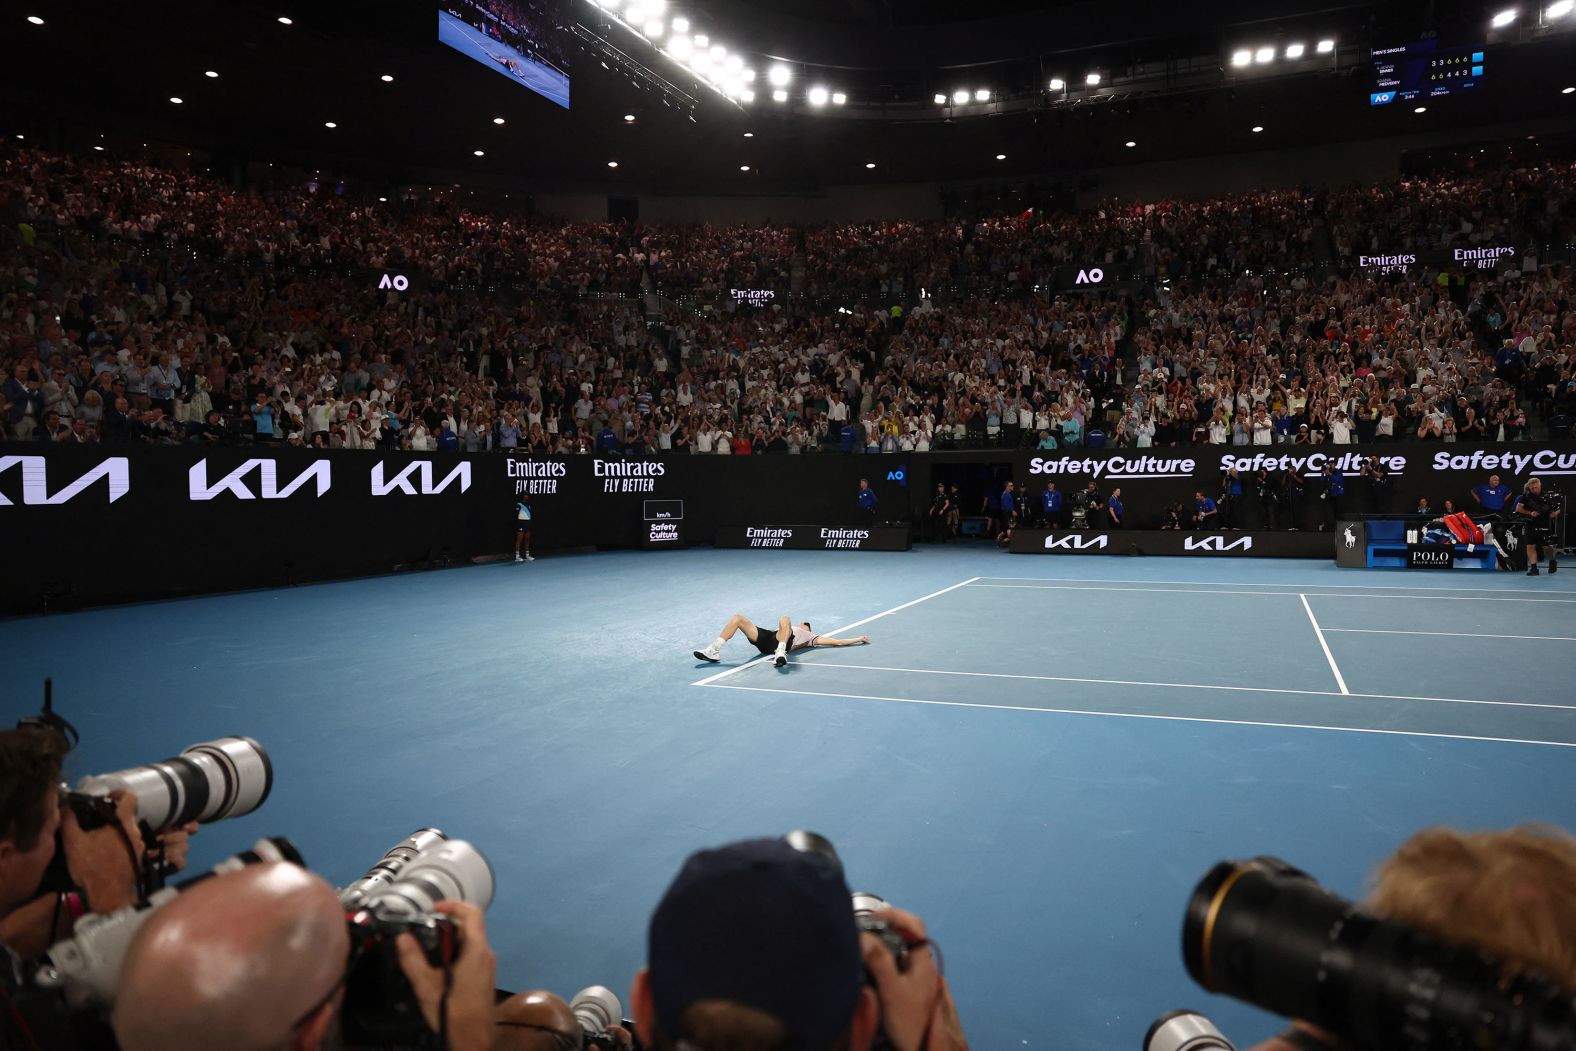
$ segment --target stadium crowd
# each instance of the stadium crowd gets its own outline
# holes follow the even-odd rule
[[[278,442],[343,448],[726,453],[1214,444],[1349,443],[1410,438],[1451,442],[1569,435],[1576,408],[1576,319],[1569,266],[1462,271],[1419,266],[1404,274],[1347,266],[1317,277],[1321,220],[1338,253],[1569,236],[1576,171],[1537,169],[1500,177],[1418,180],[1318,194],[1267,192],[1202,201],[1108,205],[1090,212],[817,227],[684,227],[526,222],[445,205],[387,207],[331,193],[236,190],[211,177],[132,164],[90,163],[29,150],[0,154],[0,208],[20,245],[0,260],[0,407],[7,439],[78,442]],[[736,287],[790,289],[805,297],[768,308],[668,309],[664,323],[646,323],[651,291],[704,296]],[[1057,294],[1048,289],[1059,267],[1093,261],[1127,267],[1143,279],[1121,292]],[[408,290],[373,288],[378,273],[419,274]]]

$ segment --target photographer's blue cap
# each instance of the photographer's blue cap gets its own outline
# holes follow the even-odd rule
[[[863,982],[862,959],[849,891],[840,868],[830,858],[796,849],[781,839],[755,839],[695,853],[686,862],[657,907],[650,924],[647,957],[657,1025],[670,1039],[680,1036],[680,1019],[687,1008],[701,1000],[727,1000],[770,1014],[787,1028],[792,1051],[821,1051],[832,1044],[851,1024]]]

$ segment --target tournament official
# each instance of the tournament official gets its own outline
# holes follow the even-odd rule
[[[879,501],[875,492],[871,489],[867,478],[861,478],[856,499],[859,520],[861,524],[873,524],[876,510]]]
[[[1479,485],[1471,490],[1471,495],[1479,507],[1486,512],[1500,512],[1504,510],[1512,494],[1512,490],[1501,483],[1501,479],[1498,473],[1490,476],[1488,483]]]
[[[1055,482],[1048,481],[1040,496],[1040,508],[1043,527],[1049,529],[1059,528],[1061,524],[1064,499],[1062,494],[1057,488]]]

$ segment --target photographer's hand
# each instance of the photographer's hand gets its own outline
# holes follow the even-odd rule
[[[900,909],[877,910],[871,915],[885,920],[904,935],[910,946],[907,972],[899,972],[893,956],[874,935],[861,934],[862,955],[866,967],[875,981],[881,1005],[881,1025],[889,1041],[897,1051],[967,1051],[967,1041],[946,983],[937,969],[935,956],[926,940],[924,923],[919,917]]]
[[[468,903],[439,901],[434,909],[450,917],[459,928],[459,951],[450,968],[451,980],[446,992],[444,970],[430,964],[417,940],[410,934],[401,934],[396,943],[400,967],[410,982],[425,1019],[435,1034],[441,1031],[444,1021],[442,1006],[446,997],[447,1051],[490,1051],[494,1038],[493,1006],[496,959],[487,941],[482,910]]]
[[[102,914],[135,904],[138,896],[139,863],[145,847],[136,821],[136,794],[118,788],[108,796],[115,804],[118,825],[109,825],[89,831],[82,830],[74,811],[67,807],[62,810],[61,830],[62,844],[71,878],[86,893],[87,903],[93,913]]]
[[[176,872],[184,870],[188,861],[190,848],[189,839],[198,832],[200,826],[198,822],[193,821],[157,835],[153,849],[156,854],[162,848],[165,864],[170,870]]]

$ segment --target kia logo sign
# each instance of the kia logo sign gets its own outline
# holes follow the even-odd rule
[[[1089,537],[1076,534],[1058,537],[1050,534],[1044,539],[1044,548],[1048,550],[1097,550],[1104,549],[1108,543],[1108,538],[1105,534]]]
[[[379,289],[392,289],[396,291],[406,291],[409,287],[409,279],[403,275],[394,275],[384,274],[378,284]]]
[[[1202,537],[1184,537],[1184,550],[1189,551],[1200,550],[1220,552],[1226,552],[1234,550],[1248,551],[1252,549],[1253,541],[1251,537],[1244,536],[1228,543],[1225,537],[1220,535],[1213,535]]]
[[[417,461],[409,464],[391,478],[385,480],[385,469],[382,463],[374,465],[371,476],[371,496],[384,496],[396,491],[408,495],[434,495],[442,492],[458,479],[460,493],[467,492],[471,484],[471,463],[462,461],[434,485],[434,467],[432,461]],[[419,490],[411,481],[413,473],[418,475]]]
[[[204,460],[194,464],[189,470],[189,498],[194,501],[207,501],[227,492],[243,500],[287,498],[311,481],[316,483],[316,497],[321,497],[331,488],[331,474],[330,461],[322,460],[316,462],[282,488],[278,484],[278,466],[274,460],[254,458],[248,460],[212,485],[208,484],[208,463]],[[255,494],[247,485],[246,478],[255,471],[258,476],[259,491]]]
[[[1075,278],[1075,284],[1081,285],[1094,284],[1099,284],[1103,282],[1105,276],[1103,270],[1097,267],[1092,267],[1085,270],[1079,270]]]
[[[52,495],[48,491],[46,459],[40,456],[9,455],[0,457],[0,476],[4,476],[12,467],[19,467],[22,481],[21,500],[22,505],[59,505],[67,503],[99,479],[108,481],[108,502],[113,503],[126,495],[130,488],[128,457],[109,457]],[[0,507],[13,506],[13,501],[0,492]]]

